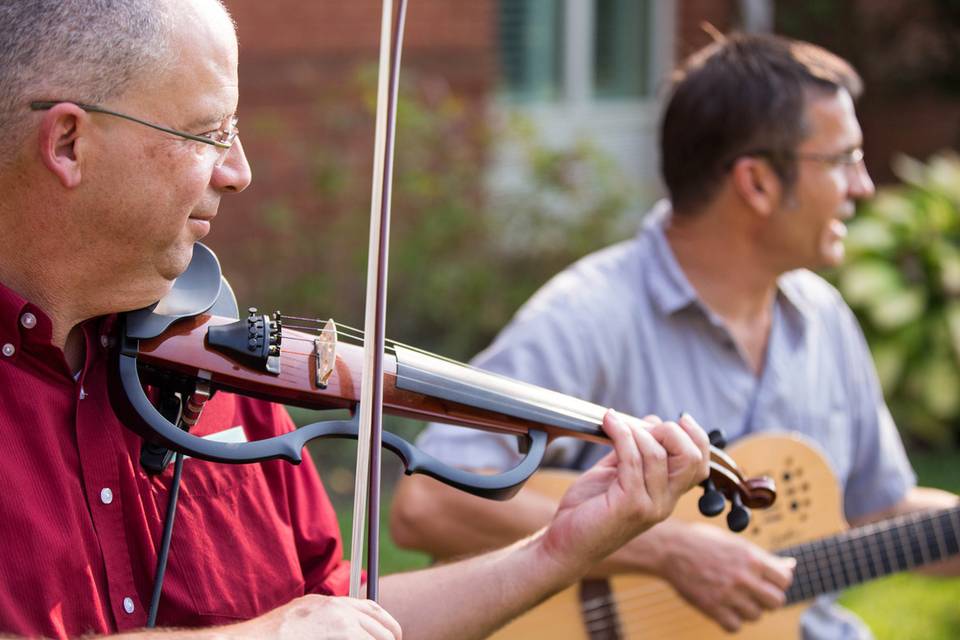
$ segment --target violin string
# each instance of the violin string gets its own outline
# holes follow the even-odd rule
[[[527,404],[538,415],[545,419],[561,414],[600,426],[596,417],[585,412],[579,412],[569,409],[552,406],[542,401],[538,401],[527,398]],[[466,400],[475,400],[478,404],[482,400],[489,404],[490,398],[484,392],[484,388],[476,387],[477,391],[463,389]],[[414,380],[425,387],[439,390],[444,389],[441,385],[429,382],[422,379],[403,375],[398,373],[396,376],[397,380]],[[296,341],[313,342],[310,339],[284,335],[284,341],[291,338]],[[304,353],[286,349],[286,353],[299,356],[309,356],[313,353]],[[466,365],[455,363],[465,368],[487,374],[488,372]],[[408,366],[411,371],[430,373],[425,370],[414,366]],[[517,382],[508,378],[512,382]]]
[[[475,372],[504,381],[512,385],[522,385],[534,391],[539,390],[549,391],[536,386],[527,384],[505,375],[485,370],[470,364],[461,362],[451,358],[433,353],[420,348],[393,340],[385,339],[385,352],[397,354],[396,348],[400,347],[439,361],[445,362],[462,368],[467,371]],[[338,337],[343,336],[353,340],[359,345],[363,346],[364,336],[364,330],[342,323],[335,322],[334,330]],[[281,319],[289,319],[321,325],[325,325],[333,320],[298,316],[285,315],[278,312],[277,316]],[[597,422],[597,417],[587,413],[572,416],[591,422]],[[331,330],[325,328],[305,327],[298,325],[293,325],[289,328],[301,328],[322,333]],[[547,409],[555,410],[555,407],[546,406]],[[398,374],[397,379],[406,379]],[[718,463],[722,468],[727,465]],[[296,340],[305,340],[301,338],[292,338]],[[713,459],[710,467],[714,466]],[[286,328],[290,325],[282,325]],[[735,469],[729,469],[732,473]]]
[[[475,367],[449,357],[433,353],[418,347],[387,338],[385,342],[390,347],[399,347],[439,360],[464,367],[476,371],[480,371],[488,375],[499,375]],[[359,345],[363,346],[364,330],[339,322],[334,322],[335,330],[338,336],[344,335],[357,340]],[[323,325],[330,321],[318,318],[312,318],[279,314],[280,319],[291,319],[303,322],[310,322]],[[309,331],[316,331],[316,328],[302,327]],[[505,376],[499,376],[512,382],[517,382]],[[327,330],[321,328],[321,332]],[[284,327],[289,326],[284,323]]]
[[[458,361],[451,358],[435,354],[425,350],[392,340],[387,340],[386,352],[394,354],[398,353],[395,348],[400,347],[439,361],[445,362],[462,368],[466,371],[475,372],[517,385],[522,385],[532,391],[540,388],[496,373],[487,371],[469,364]],[[363,331],[344,324],[336,324],[337,338],[344,336],[355,341],[358,345],[363,346]],[[311,338],[303,338],[293,335],[283,334],[285,339],[291,339],[297,341],[313,342]],[[284,324],[283,328],[315,330],[316,329],[295,325]],[[586,413],[574,416],[581,419],[593,421],[594,417]],[[296,317],[296,319],[317,322],[322,321]],[[406,379],[402,376],[397,375],[398,379]],[[329,331],[328,329],[321,329],[320,332]],[[292,316],[280,316],[292,318]],[[345,332],[344,328],[350,331]]]
[[[525,398],[529,407],[535,410],[540,417],[545,418],[554,417],[558,414],[591,423],[599,429],[602,422],[602,416],[591,413],[586,409],[578,410],[567,407],[560,408],[546,400],[538,400],[529,397]],[[503,375],[489,372],[474,366],[436,355],[421,349],[407,346],[395,341],[388,341],[392,343],[384,350],[396,356],[396,345],[411,349],[425,356],[449,363],[468,371],[501,380],[518,387],[527,389],[532,393],[543,391],[549,391],[536,386],[521,382]],[[478,386],[476,392],[462,391],[469,400],[489,402],[489,396],[484,393],[488,390]],[[395,373],[397,380],[415,380],[420,384],[439,390],[444,388],[440,385],[427,383],[422,379]],[[284,333],[285,339],[312,343],[312,339]],[[337,332],[348,338],[362,344],[361,336],[343,332]],[[301,353],[286,348],[285,352],[308,358],[313,353]],[[584,406],[602,412],[603,408],[581,400]],[[424,373],[430,372],[408,364],[409,370]],[[348,325],[337,325],[352,330],[357,334],[362,334],[363,332]],[[711,461],[711,469],[716,465]],[[330,331],[328,328],[319,331]]]

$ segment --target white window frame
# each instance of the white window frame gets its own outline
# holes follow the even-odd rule
[[[543,143],[554,148],[566,148],[584,139],[590,139],[613,157],[624,172],[650,194],[644,201],[652,200],[658,192],[658,168],[657,133],[660,109],[660,91],[674,64],[677,20],[676,0],[652,0],[651,5],[651,31],[643,37],[652,37],[649,75],[651,94],[640,98],[595,98],[593,80],[595,3],[583,0],[556,0],[564,3],[564,66],[559,98],[541,101],[533,100],[518,102],[503,96],[494,101],[495,117],[501,118],[517,113],[533,123]],[[494,177],[508,173],[514,164],[509,159],[512,155],[509,149],[500,149]]]

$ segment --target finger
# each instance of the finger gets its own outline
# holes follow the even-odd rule
[[[391,614],[384,609],[377,603],[371,600],[365,600],[353,599],[352,603],[370,618],[376,621],[382,629],[389,633],[389,638],[399,638],[402,633],[401,626]]]
[[[651,426],[648,430],[654,437],[666,450],[669,455],[683,461],[699,462],[703,456],[701,449],[679,424],[671,421],[667,421]]]
[[[709,459],[710,444],[709,437],[705,430],[701,427],[694,417],[687,413],[683,413],[678,422],[681,427],[693,441],[698,448],[705,453],[705,458]]]
[[[664,422],[652,426],[649,431],[667,452],[670,488],[676,492],[684,492],[703,479],[703,452],[681,426],[674,422]]]
[[[740,617],[732,608],[726,607],[720,607],[710,613],[711,617],[720,624],[723,629],[732,633],[738,631],[742,625],[742,621]]]
[[[648,414],[642,418],[643,421],[652,424],[657,424],[663,421],[661,418],[655,414]]]
[[[734,611],[741,620],[756,620],[763,614],[763,609],[754,599],[751,594],[743,590],[731,592],[728,599],[727,606]]]
[[[635,444],[631,429],[621,415],[610,408],[604,416],[602,428],[611,440],[618,468],[635,467],[641,463],[640,453]]]
[[[648,495],[656,504],[669,492],[669,480],[668,455],[667,451],[648,430],[642,426],[636,425],[632,430],[635,442],[642,459],[642,470],[644,486]]]
[[[784,558],[768,554],[769,556],[762,572],[764,579],[777,586],[781,590],[786,592],[793,580],[793,575],[796,564],[796,559],[791,557]]]
[[[784,590],[773,584],[758,578],[755,580],[750,580],[747,584],[747,590],[756,604],[763,609],[769,610],[776,609],[784,605],[786,601]]]
[[[359,625],[368,635],[372,640],[396,640],[399,636],[388,631],[379,621],[369,616],[360,617]]]

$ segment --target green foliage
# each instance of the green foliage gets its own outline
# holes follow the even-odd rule
[[[849,228],[846,263],[835,276],[838,287],[857,314],[867,336],[890,408],[905,434],[930,445],[953,444],[960,424],[960,158],[950,152],[932,158],[927,165],[902,156],[894,167],[904,184],[882,189],[873,201],[863,204]]]

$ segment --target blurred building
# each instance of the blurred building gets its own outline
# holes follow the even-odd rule
[[[402,69],[430,93],[455,95],[476,108],[476,118],[496,118],[508,113],[524,113],[537,128],[544,144],[561,146],[586,137],[609,154],[650,200],[658,193],[656,134],[663,83],[677,60],[710,41],[701,24],[708,22],[721,31],[741,29],[784,33],[823,44],[852,60],[865,77],[868,89],[859,107],[864,127],[868,167],[879,180],[891,180],[890,157],[900,151],[919,157],[960,143],[960,72],[960,17],[954,3],[932,0],[828,0],[801,3],[766,0],[410,0]],[[224,206],[236,223],[218,226],[212,244],[232,247],[248,233],[264,234],[263,224],[293,225],[289,218],[323,220],[344,207],[344,201],[332,195],[346,172],[352,177],[369,175],[372,150],[371,81],[360,83],[357,75],[374,67],[379,40],[380,0],[225,0],[237,21],[240,41],[241,115],[242,140],[254,169],[254,187]],[[509,159],[502,149],[480,149],[489,156],[491,173]],[[239,278],[252,256],[243,255],[244,265],[228,265]],[[324,185],[326,196],[318,198],[318,185]],[[258,268],[270,263],[262,256]]]

